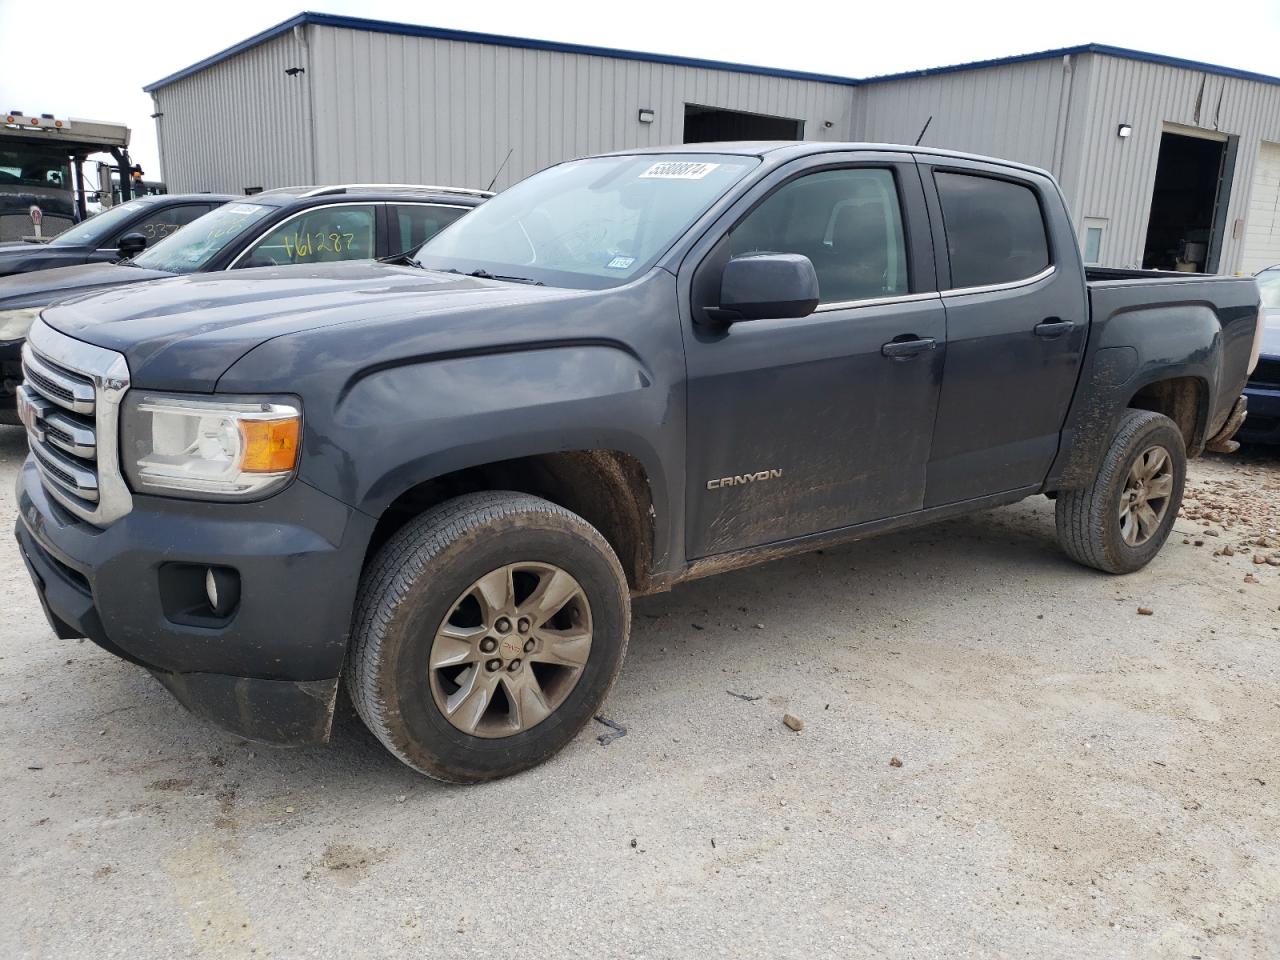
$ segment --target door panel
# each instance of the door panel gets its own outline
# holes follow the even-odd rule
[[[802,319],[769,319],[719,326],[694,322],[686,332],[688,388],[686,554],[695,558],[779,541],[920,509],[946,345],[945,313],[934,284],[923,196],[914,165],[885,160],[832,167],[811,161],[790,165],[750,195],[704,256],[692,282],[693,313],[716,302],[723,265],[731,257],[760,251],[802,253],[814,262],[823,301],[816,312]]]
[[[688,544],[691,559],[918,510],[922,505],[929,446],[943,364],[946,317],[937,298],[824,312],[799,320],[767,320],[733,325],[722,339],[698,344],[689,361]],[[881,354],[885,344],[905,335],[934,339],[937,347],[912,357],[894,360]],[[765,472],[766,478],[738,481]]]
[[[950,288],[943,293],[948,333],[947,357],[929,465],[925,507],[932,507],[1039,484],[1044,480],[1058,449],[1061,430],[1075,386],[1088,326],[1088,313],[1079,254],[1064,217],[1043,219],[1042,209],[1060,209],[1061,202],[1050,180],[1030,174],[1015,179],[975,166],[952,171],[932,170],[922,163],[926,190],[937,184],[949,260]],[[971,192],[964,181],[979,181]]]

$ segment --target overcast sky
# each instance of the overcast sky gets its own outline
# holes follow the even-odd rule
[[[83,0],[0,0],[0,109],[128,123],[133,132],[132,154],[154,180],[159,167],[151,102],[141,87],[305,10],[852,76],[866,76],[1095,42],[1215,63],[1272,75],[1280,74],[1280,0],[1236,0],[1226,5],[1194,0],[1077,0],[1073,3],[916,0],[909,2],[816,2],[809,0],[723,4],[674,0],[639,0],[629,3],[487,0],[465,3],[436,3],[389,0],[225,0],[210,6],[177,0],[133,0],[125,5]]]

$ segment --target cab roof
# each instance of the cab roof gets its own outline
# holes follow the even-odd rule
[[[1045,169],[1005,159],[937,148],[898,144],[857,142],[797,141],[734,141],[647,147],[615,151],[599,156],[618,156],[664,154],[719,154],[735,156],[751,156],[779,163],[802,157],[830,153],[869,152],[894,152],[948,159],[959,159],[999,165],[1044,176],[1052,177]]]

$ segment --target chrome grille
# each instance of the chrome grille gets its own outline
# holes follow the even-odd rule
[[[18,391],[18,411],[27,430],[32,457],[48,494],[77,516],[103,526],[130,511],[133,502],[120,470],[117,454],[119,405],[129,385],[128,369],[123,355],[64,336],[38,319],[29,332],[23,351],[23,382]]]

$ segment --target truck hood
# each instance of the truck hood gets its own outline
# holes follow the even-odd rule
[[[0,276],[75,264],[83,264],[91,248],[79,246],[52,246],[48,244],[17,241],[0,243]]]
[[[459,314],[517,306],[524,303],[584,296],[580,291],[480,279],[369,260],[309,267],[289,266],[186,275],[84,295],[60,303],[41,314],[46,323],[69,336],[125,354],[134,385],[154,389],[212,392],[221,374],[246,353],[267,340],[346,322],[394,321],[443,323]]]
[[[91,290],[173,276],[171,273],[109,263],[96,263],[53,269],[37,270],[0,278],[0,309],[45,306],[58,300]]]

